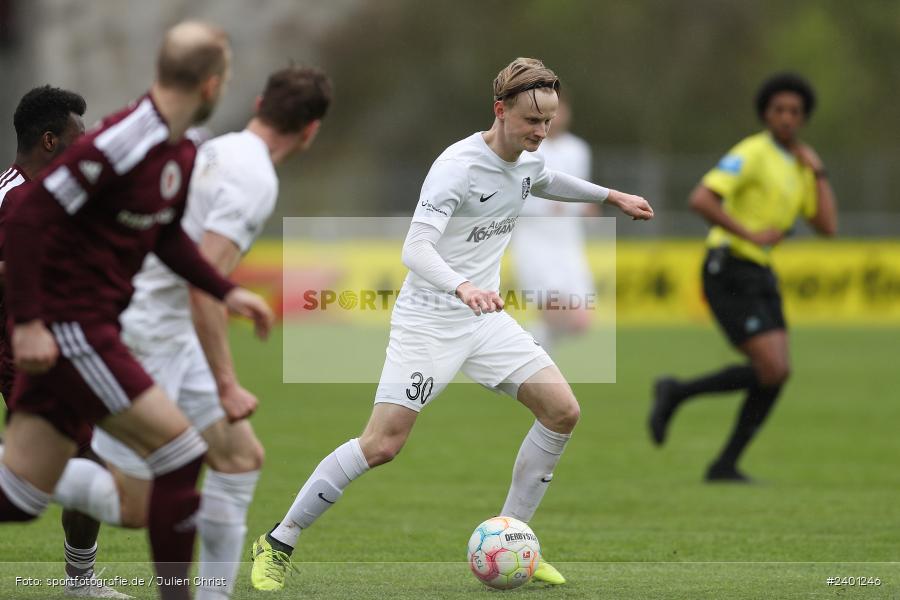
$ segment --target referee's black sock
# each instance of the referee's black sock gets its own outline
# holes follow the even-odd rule
[[[713,373],[702,376],[689,380],[679,380],[671,392],[679,402],[700,394],[732,391],[749,388],[758,382],[753,368],[749,365],[732,365]]]
[[[781,385],[765,387],[754,384],[749,391],[741,409],[734,429],[731,436],[714,465],[734,467],[743,452],[763,423],[770,412],[781,390]]]

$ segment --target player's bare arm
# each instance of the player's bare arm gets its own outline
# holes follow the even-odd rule
[[[815,215],[809,221],[819,234],[831,237],[837,233],[837,219],[836,198],[832,187],[828,179],[827,172],[822,160],[812,147],[802,142],[797,142],[791,149],[800,162],[812,170],[816,179],[817,209]]]
[[[699,214],[711,224],[720,226],[732,233],[761,246],[767,246],[777,244],[784,236],[783,232],[773,228],[757,232],[750,231],[733,218],[723,209],[721,197],[710,189],[701,184],[694,189],[690,197],[690,208]]]
[[[224,303],[228,310],[235,314],[243,316],[253,321],[256,335],[261,339],[267,339],[275,318],[274,314],[262,297],[245,289],[236,287],[225,296]]]
[[[470,282],[466,281],[456,288],[456,295],[477,315],[499,311],[503,309],[504,303],[498,292],[494,291],[488,291],[479,289]]]
[[[240,385],[234,367],[227,335],[227,312],[223,305],[196,288],[191,288],[190,292],[193,321],[197,335],[214,376],[221,404],[231,422],[249,417],[257,408],[258,402],[255,396]],[[231,239],[211,231],[206,231],[199,247],[202,256],[225,277],[229,276],[240,261],[241,253],[238,247]]]

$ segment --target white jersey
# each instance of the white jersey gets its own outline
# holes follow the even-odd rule
[[[537,152],[544,158],[547,168],[569,174],[590,182],[591,176],[592,154],[588,143],[582,139],[570,133],[566,132],[558,136],[546,138],[541,144]],[[522,217],[551,216],[559,216],[572,217],[581,216],[584,212],[584,205],[580,203],[560,202],[532,196],[527,199],[521,213]]]
[[[188,236],[199,243],[205,231],[215,232],[233,241],[243,253],[249,249],[274,209],[278,191],[278,179],[266,144],[254,132],[245,131],[223,135],[200,145],[190,185],[186,210],[181,224]],[[194,334],[187,283],[171,271],[156,256],[149,254],[134,281],[135,291],[130,305],[120,318],[129,336],[158,339],[177,339]]]
[[[429,224],[443,233],[436,245],[437,252],[449,267],[480,289],[499,291],[501,258],[508,244],[523,204],[532,193],[538,193],[551,177],[540,155],[523,151],[516,162],[506,162],[492,151],[478,132],[450,146],[434,162],[423,184],[419,200],[412,221]],[[451,319],[475,318],[474,312],[446,290],[439,290],[411,271],[406,277],[393,316],[403,319],[429,318],[436,315]]]
[[[576,295],[584,297],[593,292],[593,278],[586,259],[585,234],[581,218],[585,212],[584,204],[553,201],[540,198],[529,198],[522,210],[523,219],[512,240],[512,248],[518,285],[524,290],[542,290]],[[548,168],[588,180],[591,169],[591,153],[589,145],[583,140],[568,132],[557,137],[545,139],[538,151],[544,158]]]

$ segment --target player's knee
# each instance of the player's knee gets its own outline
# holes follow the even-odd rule
[[[580,407],[574,396],[571,396],[566,402],[562,403],[547,415],[549,423],[543,423],[551,430],[562,433],[569,433],[574,430],[580,418]]]
[[[146,503],[131,503],[123,502],[121,506],[121,519],[120,523],[121,527],[131,529],[140,529],[146,527],[148,519]]]
[[[757,369],[757,375],[760,385],[767,387],[771,387],[784,385],[788,380],[791,374],[790,365],[786,362],[770,362]]]
[[[223,473],[242,473],[261,470],[264,462],[265,452],[259,440],[254,437],[237,446],[230,449],[226,452],[220,452],[212,445],[206,456],[206,461],[210,468]]]
[[[375,467],[390,462],[398,455],[404,444],[404,439],[397,437],[383,437],[363,447],[365,457],[370,468]]]
[[[580,419],[580,407],[573,397],[573,399],[560,414],[558,419],[558,423],[561,429],[566,432],[572,432]]]

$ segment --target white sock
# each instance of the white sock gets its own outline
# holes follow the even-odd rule
[[[512,481],[507,498],[500,514],[513,517],[527,523],[531,520],[547,489],[553,475],[553,471],[571,435],[553,432],[536,421],[522,443],[514,465]]]
[[[260,474],[258,470],[244,473],[228,474],[209,469],[204,480],[198,517],[198,531],[200,539],[200,561],[198,574],[202,582],[211,584],[197,586],[195,600],[213,600],[229,598],[233,591],[236,572],[239,567],[246,533],[246,516]],[[217,581],[225,580],[225,585],[211,585]]]
[[[360,446],[358,437],[343,444],[321,461],[299,492],[293,504],[282,521],[271,534],[275,539],[292,547],[296,545],[296,541],[303,529],[308,527],[339,499],[347,485],[367,471],[369,467]]]
[[[52,499],[66,508],[78,511],[91,517],[100,522],[120,526],[120,500],[113,476],[104,468],[91,460],[80,458],[74,458],[69,460],[63,473],[55,488]]]

